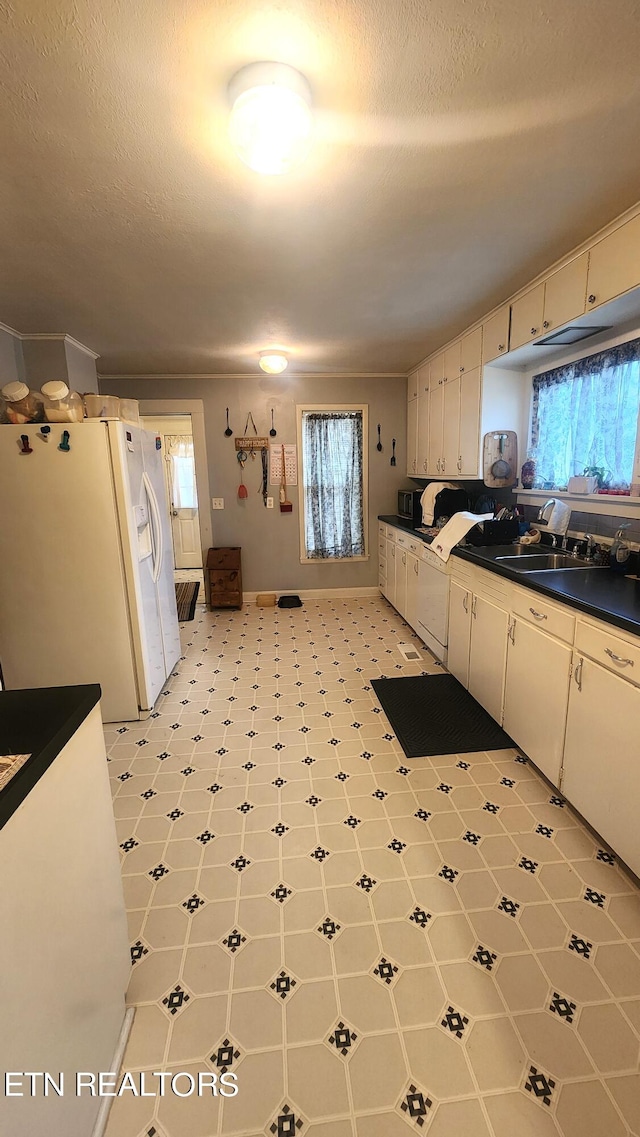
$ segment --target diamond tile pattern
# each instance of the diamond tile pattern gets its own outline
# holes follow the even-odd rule
[[[523,1132],[572,1137],[592,1131],[617,1137],[637,1130],[640,1095],[640,894],[613,854],[586,830],[563,797],[551,792],[526,757],[513,750],[406,760],[369,684],[375,677],[442,671],[384,599],[305,601],[303,608],[204,612],[182,628],[183,655],[148,721],[108,726],[105,732],[131,938],[131,1001],[141,1008],[122,1067],[237,1073],[240,1094],[230,1099],[114,1101],[105,1137],[138,1137],[151,1131],[166,1137],[325,1137],[400,1137],[409,1131],[496,1136]],[[407,663],[397,643],[419,646],[423,659]]]

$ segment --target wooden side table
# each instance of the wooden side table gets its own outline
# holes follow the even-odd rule
[[[209,609],[220,608],[242,608],[243,601],[241,559],[241,547],[215,547],[208,550],[205,571],[206,601]]]

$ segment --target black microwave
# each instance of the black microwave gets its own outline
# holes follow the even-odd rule
[[[410,521],[416,525],[422,524],[422,516],[421,497],[424,490],[406,490],[404,491],[398,491],[398,500],[397,515],[402,518]]]

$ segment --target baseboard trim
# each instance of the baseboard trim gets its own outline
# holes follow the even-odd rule
[[[371,598],[380,596],[380,590],[378,586],[360,586],[362,587],[343,588],[309,589],[305,590],[287,589],[289,590],[260,589],[259,592],[275,592],[276,597],[293,594],[298,595],[302,600],[356,598]],[[255,603],[259,591],[250,592],[246,591],[243,594],[243,603],[248,604]]]
[[[117,1073],[121,1067],[135,1014],[135,1007],[128,1007],[125,1012],[120,1032],[111,1064],[109,1069]],[[113,1097],[104,1097],[101,1102],[91,1137],[103,1137],[106,1129]]]

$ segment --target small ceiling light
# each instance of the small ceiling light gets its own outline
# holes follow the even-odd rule
[[[310,147],[312,128],[311,93],[307,80],[300,72],[286,64],[273,62],[256,62],[245,66],[233,77],[229,85],[229,96],[231,104],[229,131],[233,146],[244,163],[257,172],[269,175],[284,174],[305,158]]]
[[[276,349],[268,349],[260,352],[259,363],[260,368],[265,372],[269,374],[280,374],[288,367],[288,358],[284,353]]]

